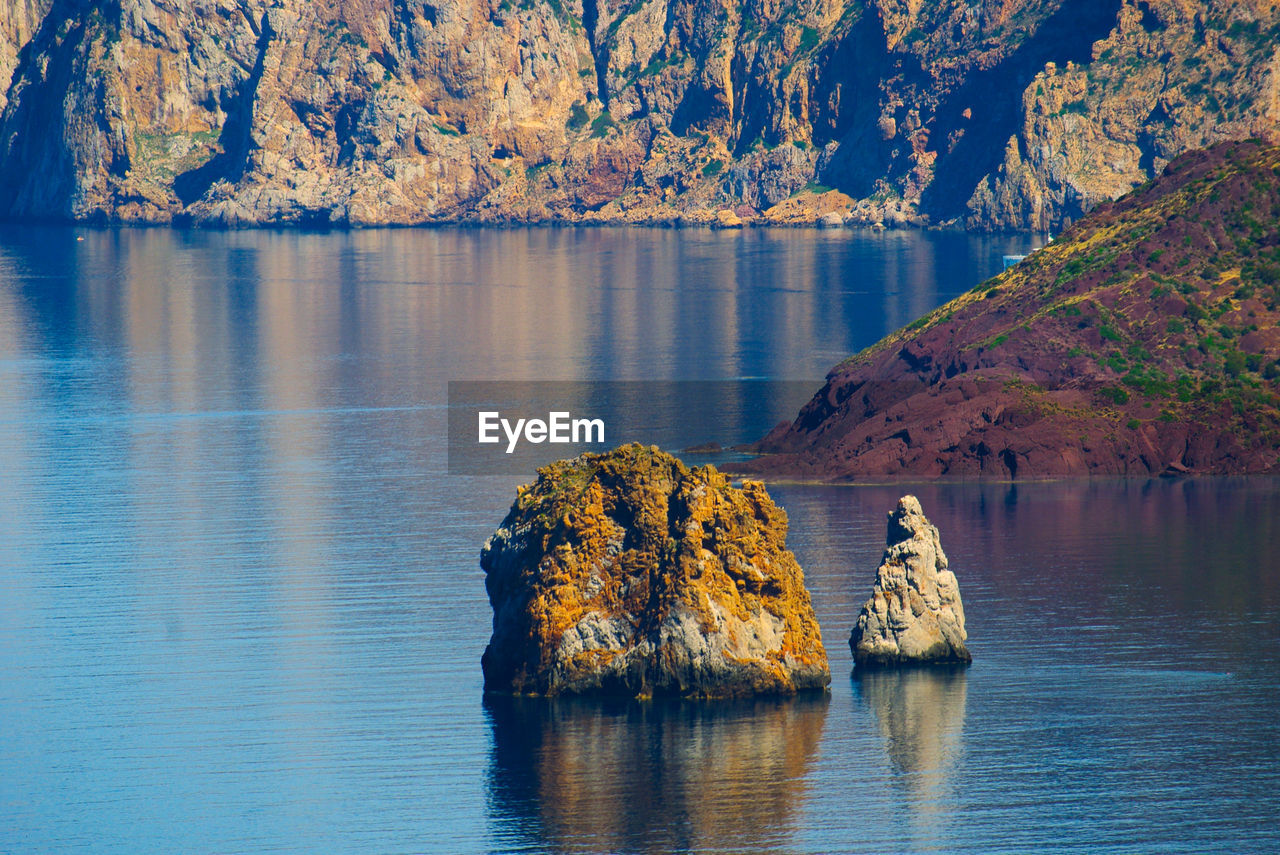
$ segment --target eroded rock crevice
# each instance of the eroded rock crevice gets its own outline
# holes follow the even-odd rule
[[[263,77],[266,58],[275,34],[266,12],[252,27],[257,37],[254,63],[246,77],[230,92],[223,96],[220,108],[226,117],[217,141],[218,153],[205,163],[175,177],[174,190],[184,205],[190,205],[202,198],[216,181],[225,180],[233,183],[242,179],[248,166],[254,123],[254,111],[260,85]]]
[[[1086,64],[1091,58],[1093,44],[1104,37],[1114,28],[1124,0],[1078,0],[1066,3],[1044,21],[1008,58],[993,68],[976,70],[937,106],[931,136],[933,141],[955,141],[941,144],[934,142],[939,152],[934,168],[935,176],[922,193],[920,209],[938,221],[964,216],[967,203],[981,179],[996,172],[1003,160],[1006,141],[1019,135],[1023,120],[1023,94],[1038,73],[1048,65]]]
[[[582,0],[583,16],[583,24],[594,66],[597,95],[603,109],[608,110],[610,101],[608,80],[609,68],[609,58],[608,45],[603,31],[607,27],[608,21],[601,21],[600,8],[600,0]]]

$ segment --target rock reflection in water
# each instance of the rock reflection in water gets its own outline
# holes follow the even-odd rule
[[[889,759],[905,788],[911,804],[927,809],[950,796],[948,778],[956,765],[962,750],[966,697],[966,674],[963,666],[857,671],[853,678],[855,691],[873,712],[884,740]]]
[[[674,701],[632,702],[589,699],[486,698],[485,707],[492,729],[491,761],[487,779],[488,805],[500,848],[516,846],[555,851],[662,852],[677,850],[762,851],[786,846],[804,793],[806,776],[822,734],[828,703],[826,694],[789,699],[731,701],[712,704]]]

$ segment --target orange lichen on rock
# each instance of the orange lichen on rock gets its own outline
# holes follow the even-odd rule
[[[786,545],[787,519],[759,482],[747,481],[738,489],[711,465],[692,469],[657,448],[631,444],[605,454],[589,454],[542,468],[535,484],[521,489],[507,517],[485,546],[480,559],[494,613],[493,636],[482,660],[487,691],[540,695],[575,694],[672,695],[704,697],[791,693],[825,687],[831,681],[826,655],[801,569]]]

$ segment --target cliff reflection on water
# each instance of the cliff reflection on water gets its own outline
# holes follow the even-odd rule
[[[532,845],[554,851],[665,852],[703,849],[749,851],[775,848],[785,842],[804,800],[808,776],[823,730],[830,697],[825,695],[712,703],[672,701],[637,702],[584,699],[486,698],[485,707],[492,729],[491,759],[486,783],[493,830],[500,836],[499,846]]]

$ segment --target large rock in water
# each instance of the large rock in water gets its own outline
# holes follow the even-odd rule
[[[785,545],[787,518],[759,482],[745,481],[739,490],[711,465],[692,469],[656,448],[632,444],[601,455],[588,454],[544,467],[535,484],[521,488],[507,517],[485,545],[480,559],[493,612],[493,634],[482,660],[486,691],[533,695],[583,694],[662,695],[705,697],[792,693],[823,688],[831,681],[828,662],[800,566]]]
[[[965,619],[956,577],[948,568],[948,561],[941,547],[937,528],[928,521],[917,498],[908,494],[900,499],[895,510],[889,515],[885,550],[871,597],[862,608],[850,639],[850,645],[857,667],[873,667],[933,663],[968,663],[972,658],[966,647]]]

